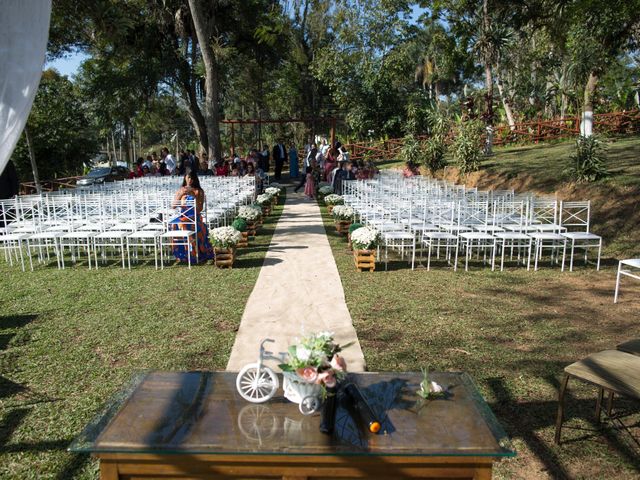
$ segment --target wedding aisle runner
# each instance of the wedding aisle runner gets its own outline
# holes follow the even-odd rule
[[[227,367],[228,371],[238,371],[246,364],[257,360],[260,341],[265,338],[275,339],[275,344],[267,344],[268,350],[275,352],[286,352],[288,347],[303,335],[323,331],[334,332],[336,341],[340,344],[356,342],[341,354],[345,357],[349,371],[364,371],[364,358],[345,301],[343,288],[323,224],[319,208],[315,202],[304,198],[303,193],[297,194],[288,192],[283,212],[279,220],[256,284],[247,302]],[[277,362],[271,361],[267,364],[274,367]]]

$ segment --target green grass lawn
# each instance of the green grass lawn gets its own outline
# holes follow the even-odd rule
[[[614,433],[612,428],[596,426],[592,420],[596,390],[577,383],[570,383],[569,410],[562,445],[558,447],[553,442],[558,387],[564,366],[591,353],[608,348],[639,334],[637,320],[640,310],[636,300],[640,289],[626,287],[626,301],[613,306],[614,273],[612,266],[601,272],[581,267],[571,274],[546,267],[537,272],[515,269],[502,272],[491,272],[476,265],[469,273],[441,265],[428,272],[423,267],[412,272],[407,264],[396,259],[389,264],[389,271],[384,273],[384,263],[378,263],[375,272],[356,272],[345,238],[337,235],[331,219],[323,208],[325,225],[342,280],[347,302],[365,357],[368,369],[372,371],[418,371],[423,367],[438,370],[466,371],[471,374],[508,433],[514,440],[519,456],[497,465],[495,478],[637,478],[640,465],[638,446],[630,446],[625,435]],[[640,418],[639,406],[618,400],[617,407],[630,408],[634,415],[624,420],[637,426]],[[640,431],[635,427],[636,439]]]
[[[203,369],[212,370],[225,368],[246,302],[256,281],[282,206],[278,206],[247,249],[241,249],[233,269],[218,269],[209,263],[191,268],[177,264],[157,272],[152,264],[133,267],[131,271],[120,269],[118,263],[95,271],[82,264],[60,272],[54,264],[24,273],[0,260],[0,419],[0,478],[37,479],[98,478],[97,463],[85,455],[73,455],[66,452],[67,446],[110,396],[127,382],[135,371],[151,369],[184,370]]]
[[[485,159],[481,163],[481,167],[488,174],[502,175],[508,178],[514,178],[519,175],[526,174],[532,177],[531,188],[543,192],[552,192],[557,189],[560,182],[569,180],[565,172],[576,143],[572,140],[563,140],[546,144],[498,147],[494,148],[494,155]],[[640,183],[640,137],[627,137],[618,139],[603,139],[607,149],[610,177],[595,183],[606,186],[614,185],[620,187],[638,187]],[[378,163],[379,168],[399,168],[403,167],[403,162],[395,160]],[[451,167],[455,167],[455,161],[448,154],[447,161]]]

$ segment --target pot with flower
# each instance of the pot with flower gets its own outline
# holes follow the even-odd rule
[[[324,199],[325,204],[327,205],[328,213],[332,214],[332,211],[335,206],[344,204],[344,200],[342,196],[331,193],[325,196]]]
[[[375,249],[378,245],[380,240],[380,235],[375,229],[368,227],[361,227],[351,232],[350,236],[354,254],[354,260],[356,268],[360,271],[367,269],[370,271],[375,271],[375,261],[376,253]]]
[[[346,362],[338,353],[352,344],[341,346],[335,343],[332,332],[320,332],[303,338],[299,344],[290,346],[288,350],[288,362],[279,365],[284,374],[283,388],[285,398],[300,405],[300,410],[304,415],[318,410],[322,400],[328,395],[333,395],[339,381],[346,377]]]
[[[265,189],[265,194],[267,194],[272,196],[271,204],[273,205],[277,204],[279,195],[280,195],[281,191],[280,187],[279,189],[279,184],[275,184]]]
[[[255,203],[262,207],[262,212],[265,216],[270,214],[271,210],[271,206],[273,197],[272,195],[267,193],[262,194],[257,196]]]
[[[231,226],[241,233],[242,239],[238,242],[237,247],[240,248],[245,248],[249,246],[248,241],[248,229],[246,220],[237,216],[232,223]]]
[[[340,234],[346,234],[352,222],[354,215],[355,211],[351,207],[343,205],[336,205],[332,210],[332,214],[334,218],[336,229]]]
[[[348,242],[348,247],[351,251],[353,249],[351,240],[351,236],[352,232],[364,226],[365,225],[363,225],[359,223],[352,223],[349,227],[347,236]]]
[[[217,267],[225,267],[232,268],[235,257],[235,248],[242,238],[242,234],[232,226],[228,226],[224,227],[219,227],[212,230],[212,234],[215,256],[214,262]]]
[[[323,184],[321,183],[318,188],[318,194],[317,196],[319,201],[325,201],[325,197],[329,195],[334,193],[333,187],[329,184],[325,183]]]
[[[255,237],[259,219],[261,218],[262,213],[262,209],[259,207],[247,206],[245,205],[240,207],[237,214],[237,218],[240,218],[246,221],[247,226],[247,230],[248,236]]]

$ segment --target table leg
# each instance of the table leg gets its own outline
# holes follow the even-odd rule
[[[108,462],[110,461],[100,460],[100,480],[119,480],[119,475],[117,465],[116,463]]]
[[[485,467],[480,467],[476,468],[473,479],[476,480],[491,480],[492,478],[492,467],[493,466],[489,465]]]
[[[558,406],[556,425],[555,439],[555,443],[558,444],[560,443],[561,429],[563,420],[564,400],[565,391],[568,383],[569,378],[569,374],[565,373],[564,377],[561,384],[559,393]]]

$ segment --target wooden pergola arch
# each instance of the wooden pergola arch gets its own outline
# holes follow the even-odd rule
[[[330,141],[332,146],[335,142],[336,130],[336,125],[337,121],[336,117],[317,117],[315,118],[295,118],[273,119],[224,119],[219,123],[230,125],[230,143],[231,151],[235,153],[235,125],[253,125],[272,124],[299,123],[309,124],[320,123],[330,123]]]

